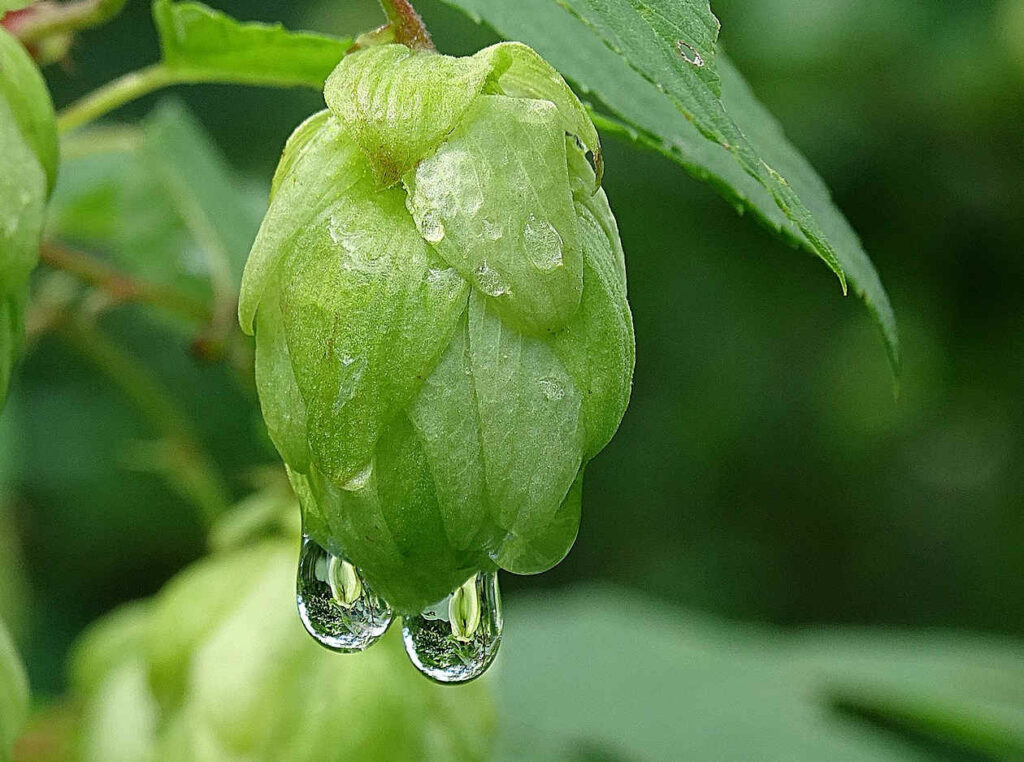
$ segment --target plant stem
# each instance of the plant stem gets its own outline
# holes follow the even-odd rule
[[[9,30],[20,40],[27,45],[39,42],[49,37],[94,27],[104,24],[118,14],[124,7],[126,0],[77,0],[73,2],[54,3],[45,0],[27,8],[13,20]]]
[[[66,108],[58,115],[57,122],[58,130],[63,133],[90,122],[127,103],[159,89],[181,81],[181,78],[161,64],[155,64],[140,70],[126,74],[104,85]]]
[[[413,49],[433,51],[436,49],[422,19],[408,0],[380,0],[382,6],[394,35],[395,41]]]
[[[58,114],[57,123],[58,131],[64,133],[91,122],[128,103],[162,88],[178,84],[222,84],[288,88],[297,87],[293,81],[282,81],[273,77],[250,75],[229,76],[219,72],[208,72],[193,70],[177,70],[169,68],[164,63],[158,63],[121,76],[100,87],[64,109]]]
[[[175,288],[145,282],[128,275],[89,255],[51,242],[45,242],[40,248],[40,260],[53,268],[67,272],[84,281],[103,290],[117,302],[142,302],[163,308],[202,323],[209,323],[213,313],[205,303]]]
[[[156,463],[159,470],[172,487],[197,507],[200,517],[207,526],[229,506],[229,494],[221,474],[206,452],[190,421],[173,397],[155,375],[135,358],[114,343],[94,325],[81,319],[71,318],[60,327],[60,336],[83,357],[88,360],[122,392],[147,424],[159,433],[161,440],[150,455],[155,457],[138,459]]]

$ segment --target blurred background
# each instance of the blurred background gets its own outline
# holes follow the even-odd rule
[[[1024,622],[1024,0],[716,0],[723,45],[791,138],[823,176],[876,264],[899,318],[905,359],[897,397],[877,330],[856,297],[843,298],[827,267],[777,241],[666,159],[608,139],[605,182],[626,251],[638,351],[633,399],[618,435],[587,471],[581,532],[569,558],[542,577],[502,577],[507,604],[506,651],[498,666],[499,724],[519,729],[544,724],[542,676],[580,687],[593,667],[617,688],[626,717],[703,717],[709,706],[742,706],[769,719],[797,701],[757,672],[782,649],[803,666],[830,652],[882,675],[892,670],[867,655],[903,648],[896,661],[921,650],[913,641],[865,632],[959,632],[949,651],[976,658],[992,647],[1019,670]],[[94,360],[104,350],[87,336],[41,330],[34,339],[0,423],[0,608],[27,665],[36,703],[43,706],[66,691],[68,651],[85,626],[124,602],[153,594],[174,574],[205,554],[208,524],[224,501],[190,502],[163,477],[150,446],[154,427]],[[104,333],[136,356],[171,394],[230,500],[245,497],[262,478],[257,466],[277,463],[249,390],[224,362],[206,360],[192,333],[148,310],[123,306],[103,316]],[[160,92],[114,115],[201,141],[248,202],[231,220],[239,241],[251,240],[283,142],[295,125],[321,105],[316,93],[205,86]],[[89,188],[76,188],[66,164],[51,220],[52,234],[159,280],[187,283],[195,245],[163,214],[143,168],[72,155]],[[113,24],[79,36],[67,62],[46,70],[58,106],[116,76],[154,61],[158,51],[147,4],[133,1]],[[231,15],[338,33],[360,32],[380,22],[372,1],[216,0]],[[900,738],[855,702],[830,698],[829,707],[850,710],[842,728],[892,742],[878,753],[933,758],[1013,756],[1004,748]],[[634,724],[636,739],[615,741],[579,725],[555,756],[583,759],[672,758],[670,738]],[[470,53],[497,38],[436,0],[416,3],[443,52]],[[665,650],[613,658],[599,649],[630,633]],[[746,732],[730,720],[708,738],[707,759]],[[39,284],[58,303],[67,284],[44,269]],[[593,649],[570,633],[587,618]],[[679,676],[675,692],[641,680]],[[750,741],[767,759],[777,757],[763,735]],[[690,728],[695,738],[715,724],[709,713]],[[1024,707],[1024,681],[1006,688]],[[683,640],[660,640],[655,632],[689,632]],[[867,747],[850,746],[849,758],[869,758]],[[672,671],[688,648],[700,656]]]

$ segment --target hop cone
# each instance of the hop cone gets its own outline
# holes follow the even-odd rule
[[[43,77],[21,43],[0,27],[0,408],[3,404],[13,366],[20,351],[23,328],[23,311],[28,295],[28,277],[37,262],[46,201],[55,180],[57,167],[57,135],[52,104]]]
[[[615,221],[600,185],[601,156],[597,133],[586,111],[556,71],[525,45],[505,42],[461,59],[386,44],[348,55],[326,82],[326,109],[304,122],[290,138],[273,182],[271,204],[247,263],[240,303],[240,324],[256,336],[256,376],[264,417],[302,503],[305,532],[328,550],[349,559],[395,608],[410,613],[442,598],[476,572],[501,568],[517,573],[543,572],[563,559],[578,533],[583,468],[613,436],[629,400],[634,351],[623,256]]]

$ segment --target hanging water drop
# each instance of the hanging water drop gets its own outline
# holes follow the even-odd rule
[[[486,671],[496,656],[502,635],[502,617],[497,572],[477,573],[443,600],[414,616],[405,617],[403,621],[403,639],[407,653],[419,672],[439,683],[463,683],[478,677]]]
[[[323,646],[331,650],[346,653],[363,651],[383,636],[391,622],[393,615],[389,605],[372,591],[359,572],[351,563],[329,553],[313,540],[303,536],[297,579],[297,602],[300,618],[307,632]]]

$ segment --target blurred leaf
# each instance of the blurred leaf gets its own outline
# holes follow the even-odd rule
[[[885,724],[911,730],[941,745],[1014,758],[1024,753],[1024,645],[995,638],[907,632],[848,632],[829,630],[788,635],[781,631],[721,623],[654,604],[632,592],[592,589],[510,605],[501,668],[501,713],[512,720],[503,739],[502,758],[562,759],[587,752],[625,759],[810,760],[932,759],[916,738],[894,734],[835,711],[855,701],[891,722]]]
[[[10,11],[20,9],[32,4],[33,0],[0,0],[0,14]]]
[[[236,176],[202,126],[177,100],[163,101],[138,129],[127,127],[80,133],[69,144],[70,157],[55,192],[49,216],[48,236],[105,252],[133,276],[185,290],[190,296],[208,301],[215,290],[224,299],[233,300],[244,261],[265,207],[262,190]]]
[[[232,293],[236,294],[245,260],[259,225],[263,210],[250,204],[243,186],[202,127],[180,103],[172,100],[161,103],[147,122],[140,151],[167,193],[172,208],[205,255],[208,271],[214,280],[221,277],[228,280]]]
[[[271,81],[280,86],[307,86],[322,90],[326,78],[351,46],[352,39],[302,32],[290,32],[279,24],[243,23],[200,3],[156,0],[153,5],[153,13],[159,36],[164,63],[167,68],[192,80],[224,80],[265,84]]]
[[[568,0],[562,4],[540,0],[525,0],[514,5],[495,0],[443,0],[492,26],[500,35],[532,45],[585,93],[594,93],[615,118],[599,117],[599,128],[627,136],[668,156],[699,180],[707,182],[740,210],[749,210],[786,239],[818,255],[841,276],[844,272],[880,326],[894,370],[899,364],[898,330],[889,300],[870,261],[842,214],[836,209],[822,181],[784,137],[775,122],[755,100],[738,72],[714,47],[717,26],[706,2],[690,0],[682,6],[659,0]],[[714,88],[720,77],[721,99]]]
[[[13,642],[2,621],[0,621],[0,760],[6,760],[13,744],[20,732],[27,717],[29,698],[29,688],[26,676]]]
[[[75,691],[83,702],[83,760],[233,760],[482,759],[490,748],[491,718],[484,681],[454,690],[426,682],[407,661],[397,631],[363,654],[345,657],[323,650],[304,632],[294,609],[294,583],[299,543],[271,540],[234,552],[215,555],[184,571],[146,608],[133,607],[106,618],[88,632],[77,649],[73,669]],[[153,691],[171,674],[176,687],[157,702]],[[127,747],[138,751],[107,756]]]
[[[9,387],[14,368],[20,354],[24,325],[24,309],[28,295],[28,282],[14,286],[10,293],[0,292],[0,405],[2,405]]]

